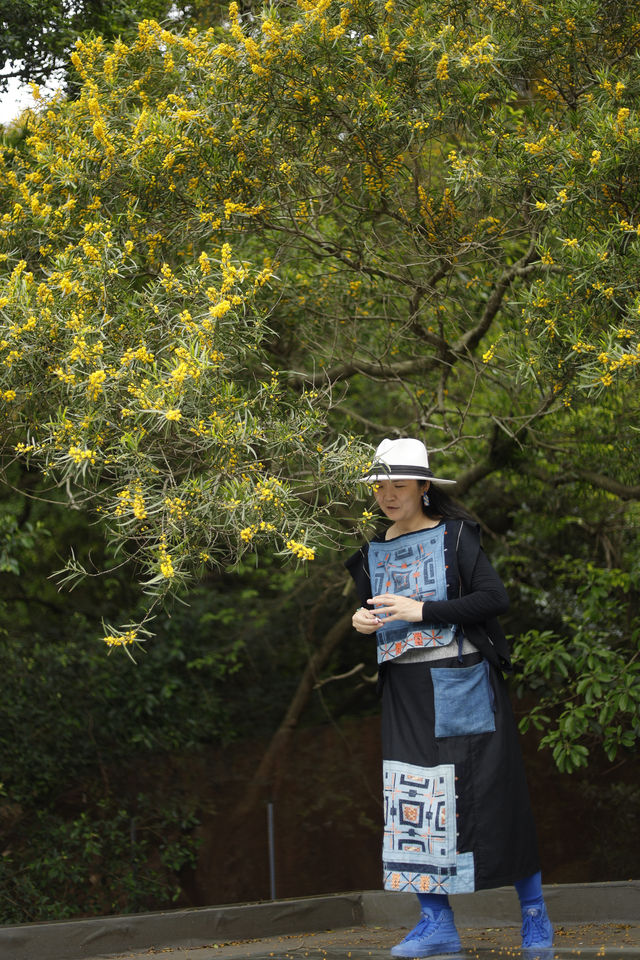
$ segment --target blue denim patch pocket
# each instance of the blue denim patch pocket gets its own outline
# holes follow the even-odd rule
[[[454,668],[431,668],[434,696],[435,722],[435,734],[437,738],[490,732],[495,731],[495,699],[489,676],[489,665],[486,660],[468,667]]]

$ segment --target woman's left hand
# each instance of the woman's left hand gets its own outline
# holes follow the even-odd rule
[[[396,620],[402,620],[410,622],[420,622],[423,618],[423,602],[404,596],[387,593],[376,596],[367,602],[373,613],[379,617],[383,623]]]

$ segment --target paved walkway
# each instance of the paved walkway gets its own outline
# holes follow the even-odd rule
[[[417,919],[415,895],[378,891],[364,891],[307,898],[119,916],[90,918],[83,920],[0,927],[0,960],[206,960],[385,960],[389,960],[389,947],[401,940]],[[640,880],[610,883],[550,885],[544,888],[549,912],[556,931],[555,947],[538,960],[588,960],[602,957],[608,960],[640,960]],[[519,905],[513,887],[456,896],[453,904],[463,947],[459,960],[536,960],[535,956],[521,957],[519,928]]]
[[[211,944],[193,948],[163,949],[117,955],[117,960],[249,960],[389,960],[389,948],[406,934],[406,928],[392,929],[368,925],[333,931],[324,931],[311,934]],[[539,960],[568,960],[572,958],[587,960],[640,960],[640,924],[616,923],[556,925],[556,945]],[[460,927],[459,931],[464,950],[460,957],[466,960],[520,960],[522,954],[518,927],[511,926],[491,929]],[[445,960],[457,960],[450,954]]]

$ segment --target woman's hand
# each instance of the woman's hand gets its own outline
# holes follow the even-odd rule
[[[359,633],[366,634],[370,634],[375,632],[380,627],[381,621],[375,614],[361,606],[354,614],[352,618],[352,625]]]
[[[387,593],[372,598],[366,602],[373,606],[372,614],[377,617],[384,623],[391,621],[402,620],[410,622],[420,622],[423,618],[423,602],[404,596]]]

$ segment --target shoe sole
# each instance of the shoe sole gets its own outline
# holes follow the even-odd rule
[[[419,950],[416,952],[395,952],[396,947],[391,949],[391,956],[405,960],[412,960],[413,957],[416,960],[422,960],[422,958],[441,956],[450,956],[453,954],[461,954],[462,950],[461,943],[457,947],[432,945],[428,948],[428,952],[423,952]]]

